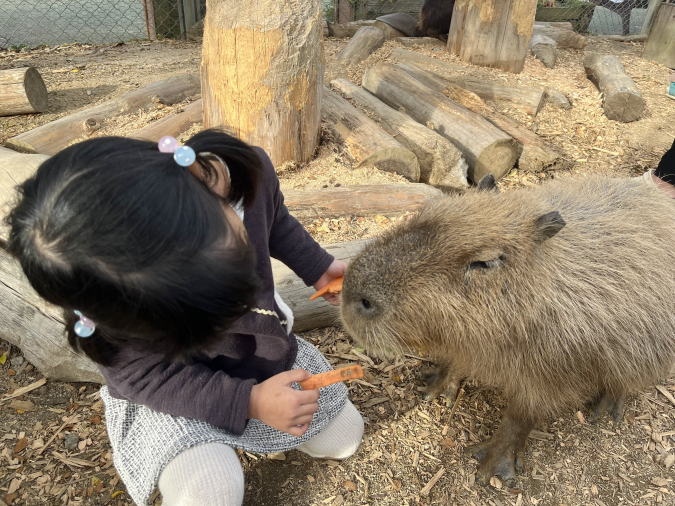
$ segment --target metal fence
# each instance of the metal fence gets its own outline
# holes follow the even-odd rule
[[[97,44],[148,38],[184,38],[190,27],[205,16],[206,0],[0,0],[0,48],[36,47],[42,44],[51,45],[76,42]]]

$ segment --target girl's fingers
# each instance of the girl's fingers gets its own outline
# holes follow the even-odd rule
[[[313,404],[317,403],[320,393],[318,389],[314,390],[309,390],[295,391],[300,405]]]
[[[297,425],[303,425],[308,424],[312,421],[313,415],[314,414],[307,414],[309,415],[305,415],[297,417],[295,421]]]
[[[297,416],[304,416],[308,415],[311,417],[314,413],[318,411],[319,405],[318,407],[318,403],[312,403],[310,404],[304,404],[299,407],[297,411]],[[302,422],[297,422],[300,423]]]
[[[298,437],[302,436],[307,430],[309,425],[310,424],[306,423],[299,426],[297,425],[291,426],[286,432],[297,437]]]

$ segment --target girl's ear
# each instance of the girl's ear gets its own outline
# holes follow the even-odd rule
[[[553,211],[537,217],[534,222],[535,238],[536,243],[540,244],[556,235],[566,224],[566,223],[558,211]]]

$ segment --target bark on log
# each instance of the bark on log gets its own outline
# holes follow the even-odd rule
[[[518,158],[518,165],[521,169],[533,172],[537,172],[556,165],[562,161],[561,156],[550,148],[533,132],[521,126],[515,121],[501,114],[486,104],[475,94],[462,88],[451,85],[442,91],[444,95],[485,118],[518,141],[520,145],[520,150]]]
[[[542,62],[547,68],[554,68],[558,53],[557,45],[555,41],[549,37],[538,34],[532,37],[530,43],[530,49],[534,57]]]
[[[66,340],[61,309],[44,302],[31,287],[24,275],[18,262],[0,247],[0,337],[21,349],[25,356],[42,374],[51,379],[69,382],[85,382],[104,383],[104,379],[93,362],[71,350]],[[339,321],[339,310],[322,299],[311,301],[307,300],[316,290],[306,286],[292,271],[280,262],[272,260],[273,274],[278,291],[294,313],[294,331],[298,332],[331,325]],[[368,241],[364,240],[345,243],[324,245],[325,249],[339,260],[348,261],[360,252]]]
[[[389,59],[402,62],[410,62],[423,68],[435,76],[442,79],[446,82],[468,89],[483,99],[492,100],[514,107],[533,116],[537,114],[544,104],[545,93],[543,89],[538,89],[519,87],[509,87],[500,85],[483,78],[484,75],[487,79],[489,74],[481,72],[474,76],[458,76],[452,75],[458,71],[466,72],[466,68],[446,62],[405,49],[397,48],[392,53]]]
[[[384,44],[385,40],[385,35],[383,31],[376,26],[367,26],[359,29],[354,36],[338,55],[336,59],[337,66],[347,67],[365,60],[369,55]]]
[[[523,69],[536,12],[536,0],[460,0],[455,2],[448,38],[448,52],[459,55],[462,60],[477,65],[496,68],[519,74]]]
[[[338,38],[352,38],[360,28],[364,26],[375,26],[375,20],[360,20],[346,23],[334,23],[328,22],[328,27],[330,36]]]
[[[365,166],[372,166],[384,171],[398,173],[413,182],[418,182],[420,177],[420,169],[418,161],[413,152],[409,150],[382,129],[372,120],[356,109],[344,99],[325,87],[322,108],[324,121],[334,137],[343,144],[345,151],[358,167]]]
[[[437,133],[398,111],[393,109],[377,98],[363,89],[344,79],[338,79],[330,83],[348,98],[374,114],[379,124],[383,129],[416,155],[420,166],[420,181],[444,190],[463,190],[468,186],[467,177],[467,163],[461,151],[451,142]]]
[[[49,158],[47,155],[31,155],[18,153],[12,150],[0,147],[0,245],[7,241],[8,235],[8,230],[4,222],[4,217],[9,211],[9,207],[16,198],[16,186],[28,178],[32,176],[42,162]]]
[[[285,203],[291,213],[295,218],[304,223],[314,220],[318,217],[327,218],[335,218],[349,216],[363,217],[368,216],[383,215],[388,217],[397,216],[416,210],[425,203],[444,194],[441,191],[428,185],[419,183],[406,184],[364,185],[349,187],[342,187],[314,190],[287,190],[283,192]]]
[[[46,111],[48,100],[48,93],[43,80],[38,70],[32,67],[22,68],[3,70],[0,71],[0,116],[8,116],[24,114],[40,113]]]
[[[168,136],[177,137],[188,130],[194,125],[201,122],[203,118],[202,100],[200,99],[183,108],[183,112],[171,114],[132,133],[129,137],[139,139],[149,140],[155,142],[159,141],[163,136]]]
[[[380,20],[376,20],[374,27],[379,28],[383,32],[385,41],[393,39],[406,36],[406,33],[400,31],[384,22]]]
[[[401,32],[406,36],[411,37],[413,36],[416,30],[418,22],[417,20],[408,14],[403,12],[394,12],[396,13],[387,14],[376,18],[376,21],[380,21]]]
[[[480,116],[450,100],[439,92],[426,87],[405,71],[391,64],[386,63],[367,69],[363,77],[363,87],[391,107],[405,112],[419,122],[425,124],[453,142],[464,154],[469,166],[468,177],[475,183],[488,174],[493,174],[495,179],[499,179],[513,167],[518,153],[518,146],[516,141]]]
[[[308,161],[312,158],[319,139],[324,68],[322,48],[322,13],[320,0],[299,0],[292,2],[221,0],[209,0],[205,23],[201,70],[205,128],[226,127],[245,142],[262,147],[276,166],[290,160]]]
[[[22,152],[52,155],[58,152],[93,129],[98,128],[108,118],[123,114],[131,113],[141,109],[147,109],[156,108],[160,103],[170,105],[181,101],[188,97],[199,93],[199,79],[189,75],[183,75],[156,82],[132,91],[94,107],[77,112],[41,126],[7,140],[5,145],[10,148]]]
[[[403,46],[408,47],[424,46],[441,47],[445,48],[446,44],[442,41],[438,39],[429,37],[399,37],[394,40],[401,43]]]
[[[559,49],[583,49],[586,45],[587,42],[585,37],[573,31],[552,26],[541,26],[535,24],[531,35],[545,35],[556,41],[557,45]]]
[[[631,122],[640,118],[644,110],[645,102],[633,80],[626,74],[623,66],[616,56],[608,55],[602,56],[597,53],[589,52],[584,59],[584,66],[588,77],[600,90],[603,94],[603,108],[608,119],[624,122]]]

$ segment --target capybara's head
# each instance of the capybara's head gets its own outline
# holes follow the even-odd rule
[[[489,333],[488,322],[497,311],[501,299],[511,296],[505,291],[520,279],[529,280],[532,276],[522,276],[537,263],[543,247],[566,225],[564,219],[553,207],[540,202],[521,202],[518,206],[492,191],[476,191],[463,196],[439,199],[399,226],[373,241],[351,263],[346,271],[342,294],[341,317],[348,332],[371,352],[381,356],[398,355],[408,349],[428,351],[442,341],[447,343],[447,333],[457,333],[457,339],[470,334],[462,331],[463,326],[484,326]]]

